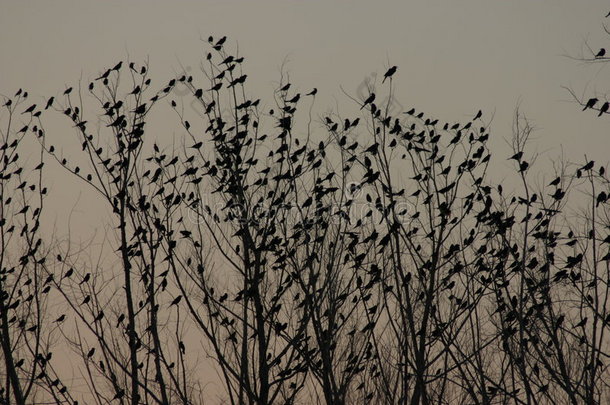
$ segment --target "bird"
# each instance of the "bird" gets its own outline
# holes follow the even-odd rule
[[[598,101],[598,99],[596,98],[590,98],[583,109],[584,112],[587,108],[592,108]]]
[[[585,326],[588,320],[588,317],[584,317],[580,322],[575,325],[574,324],[574,328],[583,327]]]
[[[582,165],[581,170],[585,171],[589,171],[590,170],[594,167],[594,163],[596,163],[592,160],[591,160],[583,166]]]
[[[604,57],[606,52],[605,49],[606,48],[601,48],[595,56],[595,58],[600,58]]]
[[[382,83],[384,83],[387,78],[391,78],[395,73],[397,70],[397,66],[393,66],[388,69],[388,70],[384,75],[384,80],[383,78]]]
[[[220,46],[224,44],[227,38],[228,37],[224,36],[218,40],[216,44],[216,46]]]
[[[482,114],[482,112],[483,111],[479,110],[473,120],[473,121],[478,119],[481,118]]]
[[[521,159],[523,155],[523,151],[519,151],[509,158],[508,160],[517,160],[517,161],[521,160]]]
[[[51,106],[54,101],[54,97],[53,96],[49,98],[46,104],[45,109],[46,111],[50,106],[51,108]]]
[[[376,96],[375,93],[371,93],[367,99],[364,102],[361,108],[359,109],[362,109],[367,105],[373,102],[374,101]]]
[[[118,318],[117,320],[117,324],[116,327],[118,328],[121,323],[122,323],[125,318],[125,314],[121,314]]]
[[[80,285],[84,284],[82,283],[87,283],[90,279],[91,275],[90,273],[87,273],[79,284]]]
[[[317,93],[317,88],[312,88],[314,89],[310,92],[305,95],[309,96],[315,96]]]
[[[602,106],[599,111],[598,117],[607,112],[610,106],[610,103],[606,101]]]
[[[136,114],[144,114],[146,111],[146,103],[139,105],[135,110],[131,111]]]
[[[21,114],[32,113],[36,107],[36,104],[34,104],[32,105]]]
[[[95,79],[96,80],[100,80],[107,79],[110,74],[112,70],[111,69],[107,69],[104,73]]]
[[[136,94],[140,93],[141,89],[139,85],[137,85],[133,90],[132,92],[128,93],[128,95],[138,95]]]

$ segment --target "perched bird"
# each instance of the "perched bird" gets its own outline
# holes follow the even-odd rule
[[[601,48],[595,56],[595,58],[600,58],[604,57],[606,52],[605,49],[606,48]]]
[[[591,170],[594,166],[594,162],[595,161],[591,160],[581,168],[581,170],[586,171]]]
[[[384,78],[382,82],[383,84],[387,78],[391,78],[395,73],[397,70],[397,66],[393,66],[388,69],[388,71],[384,74]]]
[[[181,300],[182,299],[182,295],[177,296],[170,304],[170,307],[174,305],[178,305],[178,304]]]
[[[79,284],[80,285],[84,283],[86,283],[90,280],[91,274],[89,273],[87,273]]]
[[[478,119],[481,118],[482,114],[482,112],[483,111],[479,110],[473,120],[473,121]]]
[[[361,108],[359,109],[362,109],[367,105],[373,102],[374,101],[376,96],[375,93],[371,93],[367,99],[364,102]]]
[[[312,91],[306,94],[308,96],[315,96],[317,93],[317,88],[314,88]]]
[[[583,109],[584,112],[587,108],[592,108],[598,101],[598,99],[596,98],[590,98]]]
[[[34,104],[32,105],[21,114],[32,113],[36,107],[36,104]]]
[[[132,92],[128,93],[128,95],[138,95],[136,94],[140,93],[141,89],[139,85],[135,87]]]
[[[580,322],[573,326],[576,328],[581,327],[585,327],[586,324],[588,320],[588,317],[584,317]]]
[[[509,158],[508,160],[517,160],[517,161],[521,160],[521,159],[523,155],[523,151],[519,151]]]
[[[135,110],[131,111],[136,114],[144,114],[146,111],[146,103],[139,105]]]
[[[608,112],[609,106],[610,108],[610,103],[606,101],[602,106],[599,111],[598,117],[607,112]]]

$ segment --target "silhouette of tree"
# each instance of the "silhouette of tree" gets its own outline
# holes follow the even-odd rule
[[[400,70],[392,65],[374,87],[352,99],[354,115],[324,114],[316,121],[312,115],[318,89],[302,94],[283,75],[270,105],[250,95],[243,56],[229,52],[225,38],[210,38],[201,77],[179,75],[155,91],[147,67],[123,61],[105,70],[84,89],[66,89],[58,100],[49,99],[46,107],[66,117],[81,150],[64,158],[43,129],[36,104],[22,111],[27,95],[21,91],[4,103],[2,121],[0,328],[3,380],[2,403],[32,403],[36,397],[52,403],[203,404],[205,379],[199,375],[198,344],[214,362],[223,385],[222,403],[262,405],[312,403],[343,405],[359,403],[399,404],[602,403],[608,402],[608,329],[610,322],[608,181],[605,168],[594,163],[557,166],[551,182],[540,188],[530,179],[537,157],[527,150],[532,128],[520,111],[516,111],[509,162],[514,165],[514,189],[491,179],[486,170],[494,161],[487,143],[491,135],[480,110],[464,123],[448,123],[414,109],[396,114],[394,82]],[[104,220],[114,229],[99,249],[50,236],[46,243],[40,235],[44,190],[42,171],[45,156],[54,159],[64,171],[100,197],[110,213]],[[81,359],[88,392],[78,399],[74,388],[63,384],[49,360],[57,342],[67,343]],[[154,141],[153,114],[168,103],[181,126],[178,146]],[[17,150],[35,141],[41,149],[33,169],[24,164]],[[56,316],[47,309],[51,301],[63,304],[68,311]],[[604,105],[594,100],[581,104],[604,115]],[[606,53],[594,52],[591,61],[603,61]],[[75,329],[62,327],[69,318]]]

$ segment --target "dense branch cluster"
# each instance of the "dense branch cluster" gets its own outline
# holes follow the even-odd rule
[[[243,57],[229,53],[224,39],[209,38],[210,50],[203,67],[204,78],[181,74],[156,90],[146,66],[122,62],[106,70],[83,91],[69,89],[42,107],[29,103],[26,91],[4,101],[1,122],[0,225],[0,340],[2,357],[0,403],[116,404],[329,404],[600,404],[610,400],[608,357],[610,353],[610,228],[609,181],[604,168],[590,161],[578,167],[561,167],[549,185],[536,189],[529,180],[533,159],[525,148],[532,128],[517,113],[512,144],[515,186],[511,189],[488,178],[488,165],[506,158],[492,156],[487,145],[490,135],[480,112],[466,123],[445,123],[414,110],[390,114],[395,66],[389,69],[380,85],[356,105],[357,116],[328,114],[315,121],[310,114],[318,90],[301,95],[285,80],[274,93],[273,106],[249,95]],[[108,260],[97,267],[86,261],[98,254],[39,230],[45,191],[42,169],[49,162],[57,164],[87,190],[96,193],[112,215],[103,219],[114,229]],[[64,115],[81,148],[75,156],[63,157],[42,125],[49,114]],[[165,105],[175,112],[182,136],[174,146],[155,141],[149,120]],[[68,346],[79,360],[79,375],[87,384],[72,387],[75,370],[64,370],[52,352]],[[584,190],[585,204],[576,216],[567,199]],[[20,149],[37,149],[38,160],[20,158]],[[222,390],[210,394],[206,385],[212,378],[221,381]],[[374,91],[390,94],[380,105]]]

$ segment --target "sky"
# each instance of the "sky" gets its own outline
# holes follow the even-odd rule
[[[305,91],[318,87],[318,111],[354,109],[351,101],[342,92],[357,96],[364,83],[393,65],[399,66],[394,79],[397,104],[406,111],[412,107],[447,122],[468,121],[480,108],[491,129],[491,148],[497,158],[492,169],[497,177],[512,166],[505,140],[509,139],[516,105],[529,118],[536,129],[531,149],[540,153],[540,182],[553,176],[544,170],[562,155],[569,161],[608,161],[608,115],[598,119],[593,112],[583,112],[564,87],[571,87],[580,98],[604,97],[610,64],[586,64],[577,59],[592,56],[591,52],[610,45],[610,38],[602,28],[610,5],[600,0],[461,0],[357,1],[279,0],[165,1],[155,0],[103,1],[20,1],[0,0],[0,95],[11,95],[22,86],[36,99],[59,95],[67,86],[89,82],[107,68],[126,58],[140,63],[148,59],[153,77],[164,83],[184,69],[195,72],[203,59],[207,35],[228,36],[228,43],[244,56],[250,91],[271,102],[283,68],[296,88]],[[76,205],[86,206],[92,196],[76,194],[67,199],[65,185],[51,177],[52,188],[61,192],[61,205],[56,205],[59,220]],[[174,137],[180,128],[175,117],[167,118],[167,125],[158,128],[156,136]],[[74,213],[76,220],[89,216],[84,208]]]
[[[362,95],[366,81],[383,74],[390,65],[399,66],[394,80],[397,108],[415,108],[443,121],[467,121],[481,108],[484,112],[483,119],[491,125],[491,147],[496,160],[491,173],[500,176],[513,165],[507,145],[517,104],[536,129],[530,151],[538,153],[538,183],[548,181],[550,164],[560,158],[580,162],[587,159],[607,160],[606,117],[598,119],[592,111],[583,113],[564,87],[571,87],[581,98],[597,96],[603,100],[609,64],[587,64],[576,59],[590,54],[609,43],[603,27],[609,6],[601,1],[535,0],[498,1],[482,0],[444,1],[435,0],[375,1],[262,0],[258,1],[177,1],[141,0],[96,2],[85,0],[25,1],[0,1],[0,94],[11,95],[20,87],[26,87],[34,97],[46,99],[81,81],[85,84],[121,59],[150,63],[151,75],[162,84],[184,70],[198,74],[208,35],[229,36],[228,44],[245,56],[250,91],[270,103],[283,69],[298,91],[318,87],[317,112],[353,110],[354,104],[343,94]],[[155,136],[172,138],[179,128],[173,115]]]
[[[128,57],[136,62],[149,58],[151,70],[165,80],[184,67],[196,70],[203,56],[204,40],[208,35],[227,36],[246,58],[249,84],[254,91],[268,96],[277,85],[282,64],[296,85],[303,89],[320,88],[320,108],[335,108],[349,103],[340,88],[353,95],[366,78],[375,73],[382,74],[391,64],[399,67],[395,82],[397,100],[406,110],[413,107],[445,120],[465,120],[482,108],[500,144],[509,135],[514,108],[518,103],[536,127],[536,149],[556,155],[566,150],[572,160],[582,159],[584,154],[602,160],[605,156],[604,119],[580,112],[563,86],[570,86],[580,95],[603,94],[608,66],[585,64],[569,57],[588,56],[585,41],[596,51],[607,42],[602,25],[609,6],[601,1],[530,0],[504,1],[476,0],[454,1],[278,1],[141,1],[0,1],[0,94],[10,95],[19,87],[27,87],[33,95],[48,98],[81,79],[89,80],[117,61]]]

